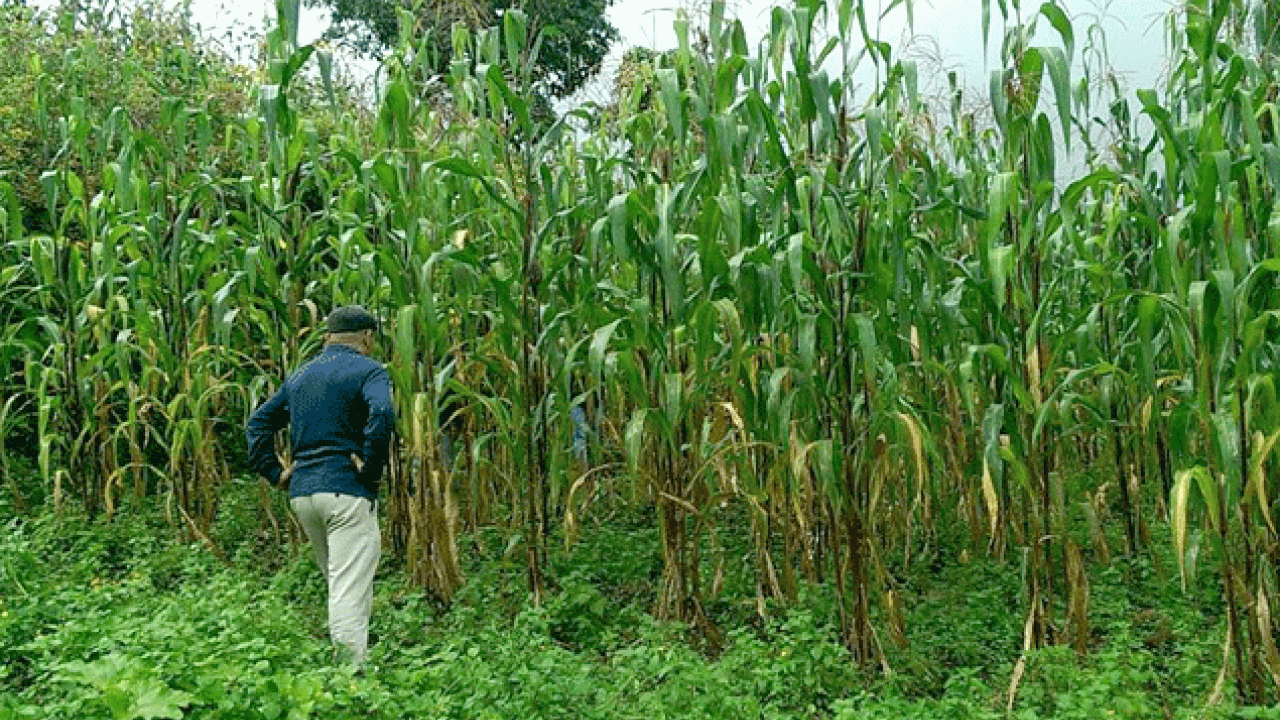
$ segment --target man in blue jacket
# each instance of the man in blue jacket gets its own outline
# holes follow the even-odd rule
[[[250,467],[274,484],[288,487],[291,506],[308,537],[328,586],[328,623],[332,642],[348,651],[351,660],[359,667],[367,654],[369,620],[372,607],[372,584],[381,551],[376,509],[379,480],[388,457],[389,442],[395,423],[389,376],[382,365],[368,357],[375,343],[376,319],[358,305],[333,309],[326,321],[326,346],[319,355],[290,375],[282,387],[252,414],[247,429]],[[288,471],[282,468],[274,448],[274,433],[290,425],[294,464]]]

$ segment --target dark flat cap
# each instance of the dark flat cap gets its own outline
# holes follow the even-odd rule
[[[377,322],[374,316],[360,306],[352,305],[335,308],[326,319],[326,328],[329,333],[342,333],[357,332],[365,330],[373,330],[377,328]]]

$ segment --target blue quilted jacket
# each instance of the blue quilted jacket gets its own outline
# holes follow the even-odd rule
[[[283,471],[276,454],[274,434],[289,425],[295,468],[289,480],[289,497],[298,497],[321,493],[336,493],[376,500],[379,481],[387,460],[395,419],[389,376],[381,364],[351,348],[337,344],[326,346],[319,355],[290,375],[283,386],[254,412],[246,427],[250,467],[276,485]],[[364,462],[363,472],[357,471],[351,455],[358,455]]]

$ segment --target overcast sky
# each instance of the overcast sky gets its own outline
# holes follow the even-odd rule
[[[985,91],[988,75],[998,57],[1000,35],[997,2],[992,0],[992,34],[988,61],[984,63],[981,22],[981,0],[914,0],[914,37],[908,32],[905,11],[898,9],[880,23],[879,37],[893,45],[896,55],[919,59],[923,84],[932,70],[935,78],[942,78],[941,70],[955,70],[965,85]],[[1105,30],[1109,62],[1130,91],[1155,85],[1165,62],[1165,19],[1172,6],[1171,0],[1064,0],[1060,3],[1074,20],[1078,58],[1087,43],[1088,28],[1096,24]],[[615,0],[608,17],[623,37],[605,64],[603,76],[607,79],[587,95],[603,93],[621,54],[627,47],[642,46],[660,50],[671,48],[676,42],[672,22],[678,9],[706,8],[709,0]],[[261,0],[191,0],[194,19],[208,35],[222,43],[228,50],[255,45],[268,16],[274,17],[274,4]],[[753,46],[768,30],[771,0],[727,0],[728,11],[741,19]],[[300,28],[300,41],[305,44],[319,36],[328,25],[326,13],[305,9]],[[1059,42],[1046,23],[1041,23],[1041,41],[1047,44]],[[890,0],[866,0],[869,12],[888,4]],[[1040,6],[1040,0],[1024,0],[1021,4],[1030,13]],[[56,4],[56,0],[31,0],[34,5],[46,7]]]
[[[930,69],[940,83],[948,70],[955,70],[962,84],[979,89],[985,97],[989,73],[997,65],[1002,34],[997,0],[991,0],[992,25],[986,59],[984,63],[981,17],[981,0],[914,0],[914,24],[909,28],[905,9],[899,7],[879,22],[878,38],[892,44],[896,57],[917,58],[923,84]],[[1105,49],[1109,64],[1130,91],[1155,85],[1165,64],[1165,19],[1174,5],[1171,0],[1063,0],[1059,3],[1073,19],[1077,63],[1088,41],[1090,26],[1104,29]],[[708,0],[618,0],[610,10],[610,19],[624,37],[612,56],[615,60],[625,48],[638,45],[658,49],[668,49],[676,44],[672,22],[679,7],[707,6]],[[742,21],[750,42],[755,43],[768,32],[771,10],[777,0],[727,0],[727,8]],[[1047,22],[1039,22],[1037,43],[1060,45],[1060,40]],[[869,15],[892,3],[888,0],[866,0]],[[1030,14],[1040,7],[1041,0],[1023,0],[1022,6]],[[868,18],[873,34],[877,34],[873,17]],[[1101,50],[1104,43],[1094,43]]]

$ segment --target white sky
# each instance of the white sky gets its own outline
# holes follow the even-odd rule
[[[983,62],[980,0],[914,0],[915,42],[907,31],[906,13],[899,8],[881,22],[879,37],[893,45],[896,55],[919,58],[922,86],[931,72],[940,83],[943,69],[956,70],[963,83],[985,96],[987,77],[998,56],[1001,34],[997,0],[991,0],[993,17],[988,62]],[[1077,60],[1088,42],[1088,26],[1098,24],[1105,30],[1110,63],[1129,90],[1154,86],[1165,62],[1164,18],[1173,6],[1172,0],[1061,0],[1061,4],[1074,19]],[[675,46],[672,22],[679,7],[696,11],[709,5],[709,0],[615,0],[608,16],[623,38],[606,62],[600,87],[583,93],[591,99],[602,100],[620,55],[628,47],[641,46],[662,50]],[[254,47],[269,16],[274,19],[274,3],[269,0],[190,0],[194,22],[229,51]],[[727,0],[729,14],[742,18],[750,43],[755,44],[768,30],[772,0]],[[305,44],[319,36],[327,27],[327,13],[303,9],[299,41]],[[1058,44],[1058,39],[1046,22],[1041,22],[1039,42]],[[1038,9],[1042,0],[1021,0],[1028,15]],[[869,11],[889,4],[889,0],[866,0]],[[29,0],[36,7],[56,6],[58,0]],[[102,2],[112,6],[121,0],[81,0],[87,3]],[[171,5],[182,0],[164,0]]]

